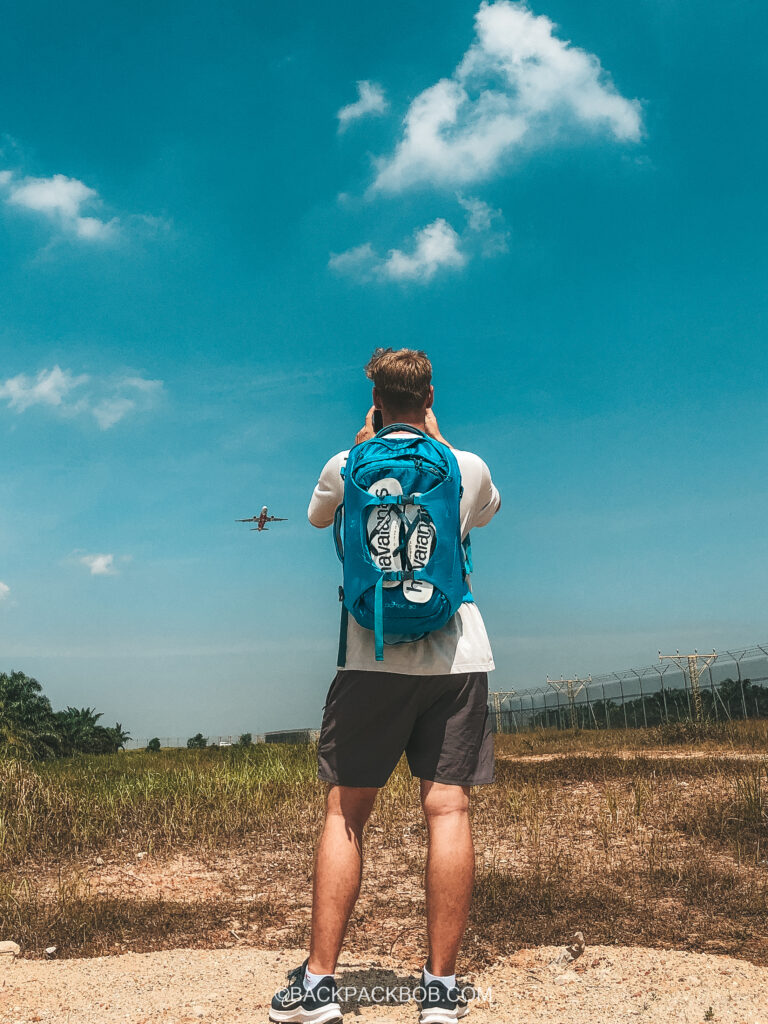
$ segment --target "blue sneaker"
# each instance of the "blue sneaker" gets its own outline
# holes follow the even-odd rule
[[[337,987],[333,977],[329,976],[323,978],[311,991],[306,988],[304,980],[308,958],[302,965],[289,972],[287,976],[289,984],[275,994],[271,1004],[269,1020],[278,1024],[339,1024],[342,1020],[342,1014],[338,999]]]
[[[427,985],[423,972],[420,981],[420,988],[423,996],[420,1002],[421,1011],[418,1024],[453,1024],[468,1014],[469,1010],[468,1003],[461,990],[456,987],[449,989],[440,982],[433,982]]]

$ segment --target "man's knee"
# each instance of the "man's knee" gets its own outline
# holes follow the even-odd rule
[[[362,788],[333,785],[327,793],[326,810],[327,816],[340,816],[350,828],[356,831],[362,830],[373,808],[378,790],[374,788]]]
[[[423,780],[421,786],[421,798],[423,811],[427,821],[449,815],[468,814],[469,804],[469,787],[432,782]]]

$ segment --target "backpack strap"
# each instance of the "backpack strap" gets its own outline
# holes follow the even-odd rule
[[[377,580],[375,585],[374,600],[374,630],[375,652],[375,660],[380,662],[384,660],[383,641],[383,587],[384,573]]]
[[[341,615],[339,641],[337,660],[337,666],[344,668],[346,663],[347,640],[348,626],[348,611],[344,602],[344,594],[343,587],[339,585],[339,600],[341,603]]]
[[[430,436],[420,429],[408,424],[398,423],[394,423],[386,426],[376,433],[375,437],[384,437],[393,432],[400,431],[407,431],[421,436],[425,438]]]
[[[466,588],[465,594],[462,599],[462,603],[475,603],[474,597],[469,586],[468,576],[473,572],[473,565],[471,547],[470,534],[467,535],[462,542],[463,567],[463,571]]]
[[[464,575],[467,576],[473,572],[473,563],[472,558],[470,534],[469,532],[462,542]]]
[[[337,506],[334,514],[333,529],[333,534],[336,551],[338,557],[343,565],[344,557],[342,534],[343,502]]]

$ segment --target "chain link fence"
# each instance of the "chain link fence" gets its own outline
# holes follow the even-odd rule
[[[550,684],[515,693],[490,694],[490,710],[494,732],[517,732],[543,727],[595,729],[649,727],[672,722],[696,720],[696,688],[698,692],[702,718],[715,721],[768,717],[768,643],[738,650],[718,652],[692,681],[690,669],[668,660],[643,668],[612,672],[577,680],[554,680]],[[682,655],[679,662],[686,663],[687,657]]]

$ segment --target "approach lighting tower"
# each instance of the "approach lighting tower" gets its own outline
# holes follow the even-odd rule
[[[662,655],[659,650],[659,660],[670,660],[676,663],[684,676],[686,669],[683,663],[687,661],[687,666],[694,706],[694,711],[696,724],[701,724],[703,717],[703,709],[699,682],[701,672],[709,667],[717,658],[717,653],[713,650],[711,654],[699,654],[697,650],[692,654],[682,656],[678,650],[675,655]],[[701,668],[699,662],[703,663]]]
[[[515,690],[509,690],[507,691],[494,691],[490,693],[490,697],[493,711],[495,718],[496,732],[500,731],[501,720],[500,717],[504,701],[517,695]]]
[[[576,697],[586,686],[592,682],[591,673],[588,677],[584,678],[577,677],[565,679],[561,676],[559,680],[553,679],[547,676],[547,683],[551,686],[558,692],[566,692],[568,697],[569,704],[570,724],[570,728],[577,729],[577,719],[575,701]]]

